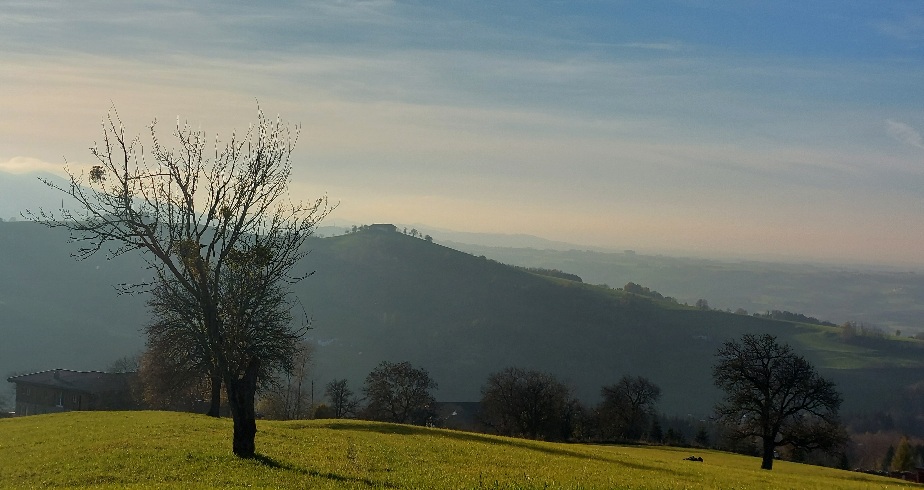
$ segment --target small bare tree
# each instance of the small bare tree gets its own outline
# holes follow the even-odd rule
[[[597,408],[603,435],[625,439],[637,440],[643,437],[650,427],[655,416],[655,405],[661,394],[661,388],[646,378],[639,376],[634,377],[625,375],[618,382],[601,388],[602,401]]]
[[[297,345],[297,350],[291,357],[291,367],[279,366],[276,372],[270,375],[267,381],[263,385],[258,406],[265,416],[272,419],[289,420],[310,418],[313,408],[313,385],[310,377],[314,351],[313,344],[301,341]]]
[[[355,417],[359,410],[360,400],[356,398],[353,392],[349,387],[347,379],[338,379],[330,382],[326,385],[325,392],[325,396],[330,404],[331,414],[336,419]]]
[[[141,353],[134,355],[127,355],[119,358],[114,361],[106,368],[106,372],[113,373],[136,373],[139,369]]]
[[[253,457],[255,432],[254,393],[269,351],[256,348],[283,330],[270,328],[258,318],[289,313],[281,309],[268,312],[266,304],[250,302],[245,295],[262,290],[271,297],[283,291],[284,285],[306,277],[292,275],[294,266],[308,253],[304,244],[331,208],[323,197],[307,204],[289,200],[291,157],[298,134],[280,121],[267,119],[260,110],[256,121],[241,137],[234,133],[226,144],[215,141],[213,154],[203,132],[177,123],[175,150],[162,144],[156,132],[156,122],[150,125],[150,147],[146,155],[140,137],[128,137],[114,108],[102,122],[103,141],[90,148],[98,163],[87,174],[69,171],[70,186],[59,186],[49,180],[44,183],[75,198],[78,209],[50,213],[40,209],[28,217],[49,226],[70,229],[72,239],[81,245],[75,256],[82,259],[106,249],[112,257],[139,250],[153,276],[150,283],[127,285],[122,291],[132,292],[162,289],[162,297],[187,303],[184,315],[200,329],[181,339],[196,338],[196,345],[185,344],[191,350],[201,350],[193,360],[209,365],[211,380],[211,415],[217,415],[223,384],[234,421],[233,453],[243,457]],[[247,289],[229,295],[234,288]]]

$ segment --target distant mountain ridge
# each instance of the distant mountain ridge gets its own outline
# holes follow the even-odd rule
[[[776,310],[803,314],[839,324],[850,321],[881,328],[890,333],[900,331],[906,336],[924,332],[924,270],[892,266],[858,265],[851,266],[816,263],[761,260],[712,259],[643,253],[630,250],[621,251],[550,240],[530,235],[456,232],[422,225],[409,226],[398,225],[399,230],[417,229],[420,233],[432,235],[435,242],[460,251],[521,267],[555,269],[580,276],[585,282],[619,287],[634,281],[690,304],[704,298],[714,308],[733,311],[740,309],[753,313],[769,313]],[[349,226],[323,226],[319,231],[323,236],[341,236]]]
[[[357,390],[366,374],[380,361],[409,361],[428,370],[440,386],[436,398],[445,401],[477,400],[486,375],[512,365],[546,370],[566,381],[582,399],[594,403],[601,387],[626,374],[647,376],[663,388],[662,410],[672,414],[707,414],[718,395],[710,380],[713,354],[722,341],[745,333],[772,332],[793,345],[841,383],[850,409],[868,409],[884,402],[905,385],[924,377],[924,358],[918,342],[889,342],[882,349],[839,344],[837,330],[688,307],[610,289],[536,274],[396,232],[364,231],[310,241],[312,251],[299,267],[316,273],[293,290],[312,318],[311,340],[316,344],[316,390],[333,378],[347,378]],[[129,255],[111,261],[100,257],[77,263],[68,254],[73,248],[62,231],[22,222],[0,224],[0,369],[0,374],[55,368],[102,369],[117,358],[143,348],[139,328],[148,321],[143,297],[118,296],[112,285],[144,279],[143,261]]]
[[[525,248],[492,247],[468,243],[452,245],[459,250],[518,266],[558,269],[579,275],[585,282],[620,287],[631,281],[650,287],[690,305],[703,298],[714,308],[733,310],[744,309],[751,313],[764,313],[776,310],[799,313],[840,324],[848,321],[881,327],[891,334],[897,330],[906,335],[924,332],[924,279],[924,272],[882,267],[852,267],[802,263],[718,260],[652,255],[630,252],[604,252],[575,249],[566,251]]]
[[[16,174],[0,171],[0,219],[7,221],[22,219],[21,214],[27,210],[36,211],[41,208],[58,210],[67,196],[63,193],[50,188],[38,179],[42,178],[64,185],[69,185],[65,179],[51,173],[39,172],[33,172],[22,174]]]

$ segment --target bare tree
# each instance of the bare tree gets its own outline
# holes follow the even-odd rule
[[[564,439],[568,436],[571,411],[576,407],[572,403],[570,390],[553,375],[535,370],[527,370],[515,367],[509,367],[499,372],[491,374],[482,389],[481,409],[483,422],[501,435],[525,437],[533,439]]]
[[[218,315],[224,330],[220,339],[211,338],[196,301],[174,279],[155,285],[148,303],[155,321],[145,327],[149,351],[161,365],[158,369],[150,369],[143,379],[155,386],[184,390],[189,385],[201,386],[202,381],[207,379],[211,384],[213,411],[220,401],[222,376],[218,359],[222,359],[234,372],[244,372],[252,359],[260,359],[259,365],[253,368],[259,385],[268,391],[268,397],[274,399],[274,416],[278,418],[295,418],[304,416],[308,409],[308,403],[304,403],[302,387],[310,358],[310,347],[300,342],[305,328],[291,328],[291,305],[282,284],[268,282],[264,274],[267,258],[265,251],[258,247],[232,253],[216,284],[222,301]],[[297,385],[298,397],[291,399],[293,384]],[[157,374],[174,380],[153,380]]]
[[[640,439],[646,434],[655,416],[655,404],[660,397],[661,391],[659,387],[648,379],[641,376],[633,377],[624,375],[617,383],[601,388],[601,394],[603,399],[598,408],[598,414],[600,418],[601,430],[605,436],[612,436],[625,439]]]
[[[150,127],[151,146],[145,154],[140,137],[129,138],[114,108],[102,122],[103,140],[90,149],[98,164],[87,174],[70,172],[70,186],[61,187],[50,181],[44,182],[76,199],[78,209],[49,213],[41,210],[28,216],[49,226],[69,228],[72,239],[81,245],[75,257],[86,258],[105,249],[112,257],[140,250],[153,276],[150,284],[125,286],[124,292],[143,291],[159,287],[191,304],[190,314],[201,324],[201,343],[212,366],[212,415],[217,415],[217,403],[223,384],[234,421],[233,453],[243,457],[253,457],[255,432],[254,395],[265,357],[252,347],[261,344],[262,324],[252,323],[254,310],[242,310],[241,302],[229,304],[224,294],[236,283],[224,283],[230,274],[241,278],[253,266],[257,276],[242,286],[250,289],[271,288],[305,278],[291,275],[294,267],[308,252],[304,245],[319,221],[331,211],[325,197],[306,204],[289,200],[291,157],[298,134],[280,121],[267,119],[260,110],[256,121],[242,137],[233,133],[228,143],[215,142],[213,157],[203,132],[178,123],[175,133],[177,149],[162,145],[154,122]]]
[[[437,388],[437,383],[431,379],[428,372],[421,368],[414,368],[409,362],[393,363],[384,360],[367,376],[363,390],[367,400],[366,414],[370,419],[401,423],[408,423],[422,425],[430,419],[435,401],[430,391]]]
[[[281,365],[279,371],[262,386],[259,406],[264,415],[271,418],[285,420],[302,419],[309,418],[312,410],[312,393],[310,387],[310,371],[313,361],[313,345],[306,342],[298,342],[298,349],[293,356],[291,368],[287,369]]]
[[[106,372],[113,373],[131,373],[139,371],[140,354],[135,355],[127,355],[119,358],[114,361],[107,367]]]
[[[838,412],[842,400],[833,383],[820,376],[809,362],[794,353],[788,344],[778,344],[775,336],[745,334],[740,342],[728,341],[717,352],[718,361],[713,372],[715,384],[726,392],[724,402],[715,407],[719,419],[730,429],[733,439],[761,438],[762,442],[762,469],[772,470],[775,448],[785,446],[809,450],[816,449],[829,450],[842,445],[846,440],[845,432],[839,421]]]
[[[326,385],[325,396],[330,404],[331,414],[334,418],[346,418],[355,417],[359,410],[360,401],[355,397],[353,391],[349,388],[347,379],[332,380]]]
[[[139,362],[139,398],[147,409],[196,412],[209,404],[210,385],[208,376],[191,367],[165,360],[164,356],[158,352],[156,347],[150,347],[142,355]]]

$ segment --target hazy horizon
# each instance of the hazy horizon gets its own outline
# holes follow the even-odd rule
[[[758,262],[772,264],[807,264],[824,267],[844,267],[855,270],[904,271],[915,272],[924,271],[924,265],[916,263],[899,263],[868,261],[848,261],[787,255],[708,252],[697,252],[680,248],[672,248],[670,243],[661,244],[661,247],[641,248],[616,244],[608,246],[598,246],[567,239],[553,240],[543,236],[525,233],[485,232],[453,229],[431,223],[410,223],[394,222],[400,232],[417,229],[421,235],[431,233],[435,242],[465,251],[482,247],[505,249],[527,249],[565,251],[587,251],[605,254],[622,254],[628,252],[644,256],[661,256],[682,259],[702,260],[730,264],[738,262]],[[40,209],[57,210],[65,198],[63,194],[44,185],[38,178],[55,178],[53,174],[42,172],[15,174],[0,171],[0,220],[28,222],[21,214],[26,210],[36,211]],[[335,218],[325,219],[318,227],[319,236],[333,236],[348,233],[351,227],[383,222],[379,221],[361,222]]]
[[[255,119],[257,107],[301,127],[293,184],[296,195],[308,200],[325,193],[340,204],[332,219],[350,222],[422,223],[465,232],[523,234],[592,247],[671,252],[710,257],[774,257],[848,264],[924,265],[924,92],[924,5],[901,2],[701,2],[690,0],[647,2],[401,2],[395,1],[239,2],[205,5],[166,1],[121,4],[50,1],[8,3],[0,14],[0,108],[0,180],[35,171],[61,172],[65,163],[77,170],[93,163],[88,149],[100,136],[100,120],[114,104],[131,134],[143,134],[154,119],[165,142],[179,119],[225,139]]]

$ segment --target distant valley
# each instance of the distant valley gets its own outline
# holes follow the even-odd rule
[[[839,324],[850,321],[879,327],[891,333],[900,330],[907,336],[924,331],[924,272],[880,266],[840,266],[823,264],[752,261],[728,261],[640,254],[633,252],[605,252],[579,249],[560,250],[487,246],[445,241],[448,246],[479,256],[483,255],[505,263],[527,267],[555,268],[579,275],[587,283],[621,287],[630,281],[647,286],[692,305],[699,299],[706,299],[712,308],[735,311],[740,308],[752,313],[763,313],[773,310],[797,312]]]

